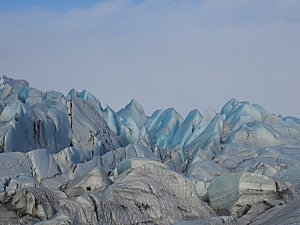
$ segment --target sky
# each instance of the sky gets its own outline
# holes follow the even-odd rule
[[[300,77],[300,0],[134,0],[53,0],[49,1],[37,0],[0,0],[0,73],[15,78],[28,80],[32,87],[42,90],[56,90],[67,94],[70,89],[74,88],[79,91],[86,89],[99,98],[103,106],[108,105],[116,111],[125,106],[131,99],[135,99],[142,104],[147,114],[151,114],[155,109],[173,107],[184,116],[195,107],[203,113],[210,107],[219,111],[223,105],[233,97],[241,101],[260,104],[270,112],[276,114],[300,116],[299,91]]]

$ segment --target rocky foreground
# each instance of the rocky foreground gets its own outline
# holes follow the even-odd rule
[[[203,116],[198,110],[192,110],[184,120],[174,109],[157,110],[150,116],[146,116],[141,105],[133,100],[124,108],[117,112],[108,107],[104,109],[96,98],[86,91],[78,92],[72,89],[67,96],[54,91],[44,92],[26,86],[19,89],[6,84],[0,90],[0,224],[123,224],[171,224],[184,225],[201,224],[205,225],[232,224],[300,224],[300,119],[273,115],[260,106],[231,99],[219,113],[210,108]]]

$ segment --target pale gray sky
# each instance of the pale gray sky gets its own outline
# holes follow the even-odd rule
[[[13,77],[27,79],[33,87],[43,90],[57,90],[66,94],[71,88],[86,89],[98,97],[103,105],[109,104],[113,109],[118,110],[134,98],[142,104],[148,114],[157,108],[175,107],[182,115],[197,107],[202,113],[210,106],[218,110],[232,97],[260,104],[272,113],[300,116],[299,92],[300,76],[300,0],[145,0],[112,0],[99,2],[90,6],[71,8],[60,10],[44,7],[28,7],[15,10],[8,9],[0,11],[0,72]]]

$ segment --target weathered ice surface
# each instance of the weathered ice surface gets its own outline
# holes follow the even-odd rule
[[[60,175],[61,172],[59,167],[52,156],[48,153],[47,149],[38,149],[27,153],[31,161],[31,165],[32,173],[33,177],[38,181],[41,182],[46,179],[54,177],[58,175]]]
[[[208,200],[212,208],[216,210],[219,214],[224,215],[228,214],[240,217],[248,211],[251,207],[251,206],[260,201],[267,200],[282,200],[287,201],[291,194],[286,186],[279,183],[275,181],[271,178],[266,176],[246,172],[244,173],[234,173],[221,176],[214,179],[208,188]]]
[[[238,222],[233,218],[235,217],[223,216],[219,216],[221,217],[216,217],[201,219],[196,219],[188,218],[190,219],[185,219],[174,224],[177,225],[238,225]]]
[[[287,225],[291,224],[296,225],[300,224],[300,198],[296,198],[293,200],[288,204],[287,205],[283,203],[275,204],[268,204],[268,206],[267,210],[261,210],[261,213],[254,217],[252,216],[250,220],[246,221],[242,217],[240,220],[241,223],[246,224],[261,225],[259,224],[270,225]]]
[[[94,169],[88,173],[82,176],[77,178],[78,179],[70,180],[64,187],[65,191],[64,192],[69,196],[73,196],[71,197],[83,195],[85,193],[91,191],[100,191],[100,192],[106,189],[111,183],[111,182],[105,172],[100,169],[101,168],[97,168],[95,169]]]
[[[3,80],[3,83],[4,85],[7,84],[15,89],[20,89],[24,87],[28,87],[29,86],[29,82],[25,80],[16,80],[8,77],[2,74],[0,75]]]
[[[10,105],[6,105],[0,116],[0,122],[1,126],[0,137],[1,143],[0,147],[1,151],[10,152],[14,151],[25,152],[39,148],[46,148],[52,152],[56,152],[69,146],[71,141],[71,136],[70,123],[69,123],[66,111],[58,109],[60,108],[49,108],[42,103],[38,103],[33,106],[20,101],[16,101]]]
[[[132,159],[128,159],[124,160],[118,164],[117,169],[118,174],[121,174],[130,169],[132,169],[140,167],[143,165],[147,164],[151,164],[165,168],[167,168],[168,167],[164,164],[158,161],[151,160],[144,158],[130,158]]]
[[[120,146],[119,141],[116,136],[109,128],[99,113],[86,101],[78,97],[78,93],[73,90],[69,94],[68,108],[70,119],[70,126],[72,131],[72,135],[71,146],[79,149],[83,149],[87,151],[88,156],[91,158],[95,155],[99,155],[103,152],[110,151]]]
[[[120,178],[104,192],[105,199],[123,203],[139,210],[146,220],[155,224],[171,224],[186,216],[210,217],[217,214],[205,203],[198,196],[192,183],[185,178],[176,173],[156,164],[150,162],[128,172],[126,176]]]
[[[159,225],[180,224],[295,224],[300,223],[299,199],[300,187],[300,119],[289,116],[274,115],[259,105],[232,99],[218,112],[210,108],[202,115],[198,109],[193,110],[184,118],[173,108],[156,110],[151,116],[147,116],[141,105],[134,99],[121,110],[115,111],[108,106],[104,109],[99,100],[86,90],[79,92],[73,89],[67,95],[54,91],[41,91],[29,86],[26,81],[15,81],[3,76],[0,83],[0,224],[78,224],[82,225],[99,224],[155,224]]]

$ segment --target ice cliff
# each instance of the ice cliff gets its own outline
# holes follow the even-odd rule
[[[121,110],[115,111],[108,107],[104,108],[96,97],[84,90],[80,92],[73,89],[66,96],[56,91],[43,92],[29,86],[27,81],[16,82],[6,77],[0,91],[0,224],[160,224],[293,224],[300,223],[299,195],[300,187],[300,119],[273,115],[261,106],[232,99],[218,112],[210,108],[202,115],[198,109],[193,110],[184,118],[173,108],[157,110],[150,116],[146,115],[142,106],[134,99]]]

